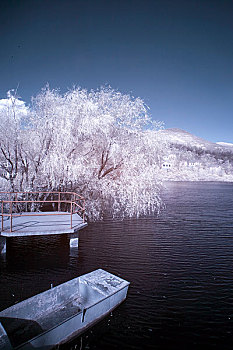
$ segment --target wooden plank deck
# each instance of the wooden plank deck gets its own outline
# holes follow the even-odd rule
[[[1,231],[1,236],[6,237],[16,237],[38,235],[49,235],[70,233],[74,233],[87,226],[87,223],[83,221],[81,217],[77,214],[72,214],[72,229],[71,226],[71,213],[53,212],[42,212],[38,213],[32,212],[34,213],[22,213],[22,215],[16,217],[12,217],[12,232],[10,232],[10,216],[4,216],[4,231]],[[27,216],[23,216],[23,214],[27,214]],[[49,214],[56,214],[54,215],[47,215]],[[35,214],[39,214],[36,217]]]

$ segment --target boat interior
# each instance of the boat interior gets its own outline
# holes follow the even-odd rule
[[[0,321],[6,332],[13,347],[14,348],[47,331],[75,315],[82,312],[85,309],[96,303],[105,297],[103,294],[77,278],[73,280],[51,289],[15,305],[7,309],[0,313]]]

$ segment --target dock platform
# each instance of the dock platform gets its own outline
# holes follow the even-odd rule
[[[22,213],[22,215],[12,217],[12,232],[10,232],[10,216],[4,216],[4,230],[0,232],[2,237],[20,237],[24,236],[45,235],[65,234],[70,233],[74,233],[87,226],[87,223],[76,213],[72,213],[72,229],[71,226],[71,214],[64,212],[35,212],[31,213],[27,212],[28,213]]]
[[[70,247],[78,247],[78,231],[87,226],[85,219],[85,198],[74,192],[48,191],[39,191],[35,192],[0,192],[0,202],[1,206],[0,210],[1,220],[0,243],[0,253],[6,253],[7,239],[14,237],[19,237],[68,234],[70,241]],[[54,209],[50,211],[42,211],[49,207]]]

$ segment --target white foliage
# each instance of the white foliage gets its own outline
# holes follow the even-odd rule
[[[88,217],[93,220],[100,219],[106,212],[110,212],[114,216],[137,216],[159,211],[161,204],[159,195],[161,179],[159,172],[159,150],[161,146],[156,140],[156,129],[160,127],[159,122],[153,125],[149,116],[147,107],[141,99],[122,94],[110,88],[102,88],[96,91],[74,88],[63,95],[56,90],[50,90],[47,85],[32,101],[27,127],[20,131],[18,140],[19,148],[17,173],[13,180],[14,187],[21,189],[37,189],[42,188],[58,190],[73,190],[86,197],[86,207]],[[147,130],[146,126],[152,128]]]
[[[22,148],[21,145],[21,136],[23,125],[26,121],[29,113],[29,111],[24,102],[18,99],[13,89],[7,93],[7,99],[0,100],[0,143],[0,174],[1,178],[7,181],[5,188],[13,190],[16,182],[19,170],[19,161]]]
[[[15,93],[14,95],[14,90],[11,90],[7,92],[7,99],[0,99],[0,105],[1,119],[5,117],[12,121],[19,122],[25,117],[28,115],[29,111],[28,107],[24,104],[26,103],[18,98],[17,97]]]

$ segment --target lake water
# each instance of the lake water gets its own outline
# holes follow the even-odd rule
[[[1,256],[0,266],[1,270],[0,281],[0,310],[49,288],[51,283],[55,286],[70,279],[98,268],[102,268],[131,282],[127,300],[108,317],[65,347],[67,349],[181,349],[232,349],[233,345],[233,183],[195,183],[181,182],[179,183],[168,183],[163,191],[163,197],[166,207],[159,216],[120,221],[105,220],[104,222],[92,224],[80,232],[79,248],[69,248],[69,242],[66,236],[19,238],[9,239],[7,255]]]

